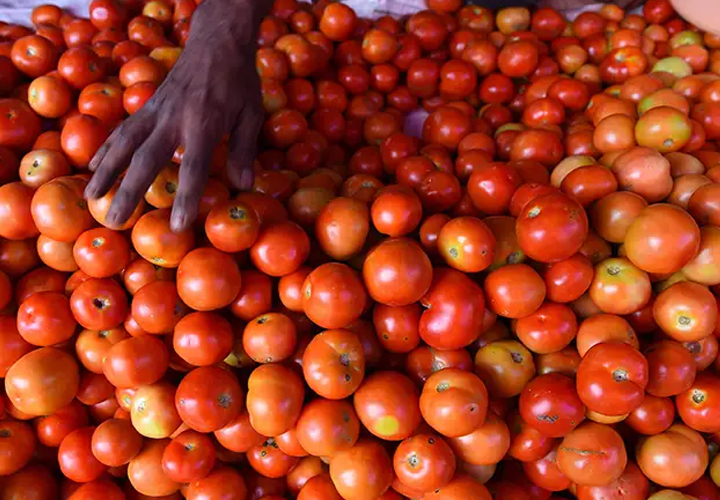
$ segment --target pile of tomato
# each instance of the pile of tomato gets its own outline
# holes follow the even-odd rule
[[[33,29],[0,23],[0,440],[0,499],[378,500],[646,500],[720,500],[720,323],[720,36],[703,33],[676,16],[667,0],[649,0],[638,15],[609,4],[569,22],[553,9],[508,8],[495,12],[455,0],[428,0],[428,9],[405,18],[361,19],[343,3],[277,0],[259,28],[256,63],[266,115],[251,191],[229,189],[226,142],[217,147],[195,225],[182,233],[170,231],[170,211],[177,189],[182,146],[149,188],[137,209],[122,227],[107,227],[105,218],[118,186],[98,200],[84,200],[89,161],[113,128],[148,101],[183,52],[196,0],[92,0],[86,20],[47,4],[32,11]],[[407,114],[424,121],[418,138],[411,134]]]

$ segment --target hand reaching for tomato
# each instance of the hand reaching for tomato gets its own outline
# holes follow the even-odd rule
[[[187,229],[197,217],[199,201],[208,178],[213,151],[224,135],[229,134],[228,178],[237,189],[249,188],[253,181],[253,163],[258,135],[264,119],[261,99],[260,84],[255,68],[255,45],[257,26],[271,5],[266,0],[206,0],[197,10],[193,18],[193,28],[183,53],[164,82],[150,100],[136,113],[122,123],[96,153],[89,166],[95,173],[84,192],[89,199],[104,196],[129,164],[106,218],[110,225],[120,225],[127,220],[157,175],[181,144],[185,148],[179,172],[179,184],[172,211],[171,228],[176,231]]]

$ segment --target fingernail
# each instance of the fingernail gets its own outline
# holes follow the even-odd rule
[[[84,197],[87,199],[95,199],[97,196],[97,191],[93,185],[89,183],[84,191]]]
[[[171,220],[171,230],[174,232],[180,232],[185,229],[186,215],[181,213],[177,213],[172,215]]]
[[[240,176],[240,189],[245,190],[252,188],[253,183],[254,173],[251,168],[246,168],[241,171]]]

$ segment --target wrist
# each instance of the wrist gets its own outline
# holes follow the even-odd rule
[[[200,38],[226,39],[231,38],[238,46],[247,46],[255,43],[260,22],[269,12],[272,6],[272,0],[205,0],[199,7],[193,19],[193,28],[190,35],[194,35]]]

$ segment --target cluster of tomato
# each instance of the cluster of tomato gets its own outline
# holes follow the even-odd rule
[[[219,145],[194,228],[173,234],[169,221],[183,150],[162,171],[124,227],[107,228],[105,217],[117,189],[86,203],[87,164],[112,128],[147,102],[182,52],[196,0],[93,0],[86,20],[46,4],[33,11],[34,29],[0,24],[0,265],[0,499],[87,499],[380,500],[481,500],[720,499],[720,375],[718,305],[720,280],[720,37],[701,33],[676,16],[667,0],[649,0],[640,16],[609,5],[568,22],[553,9],[506,8],[496,13],[455,0],[428,0],[428,9],[403,19],[362,20],[343,3],[278,0],[260,26],[257,59],[266,116],[252,191],[230,193],[225,168],[226,146]],[[427,112],[420,139],[403,132],[407,112]]]

